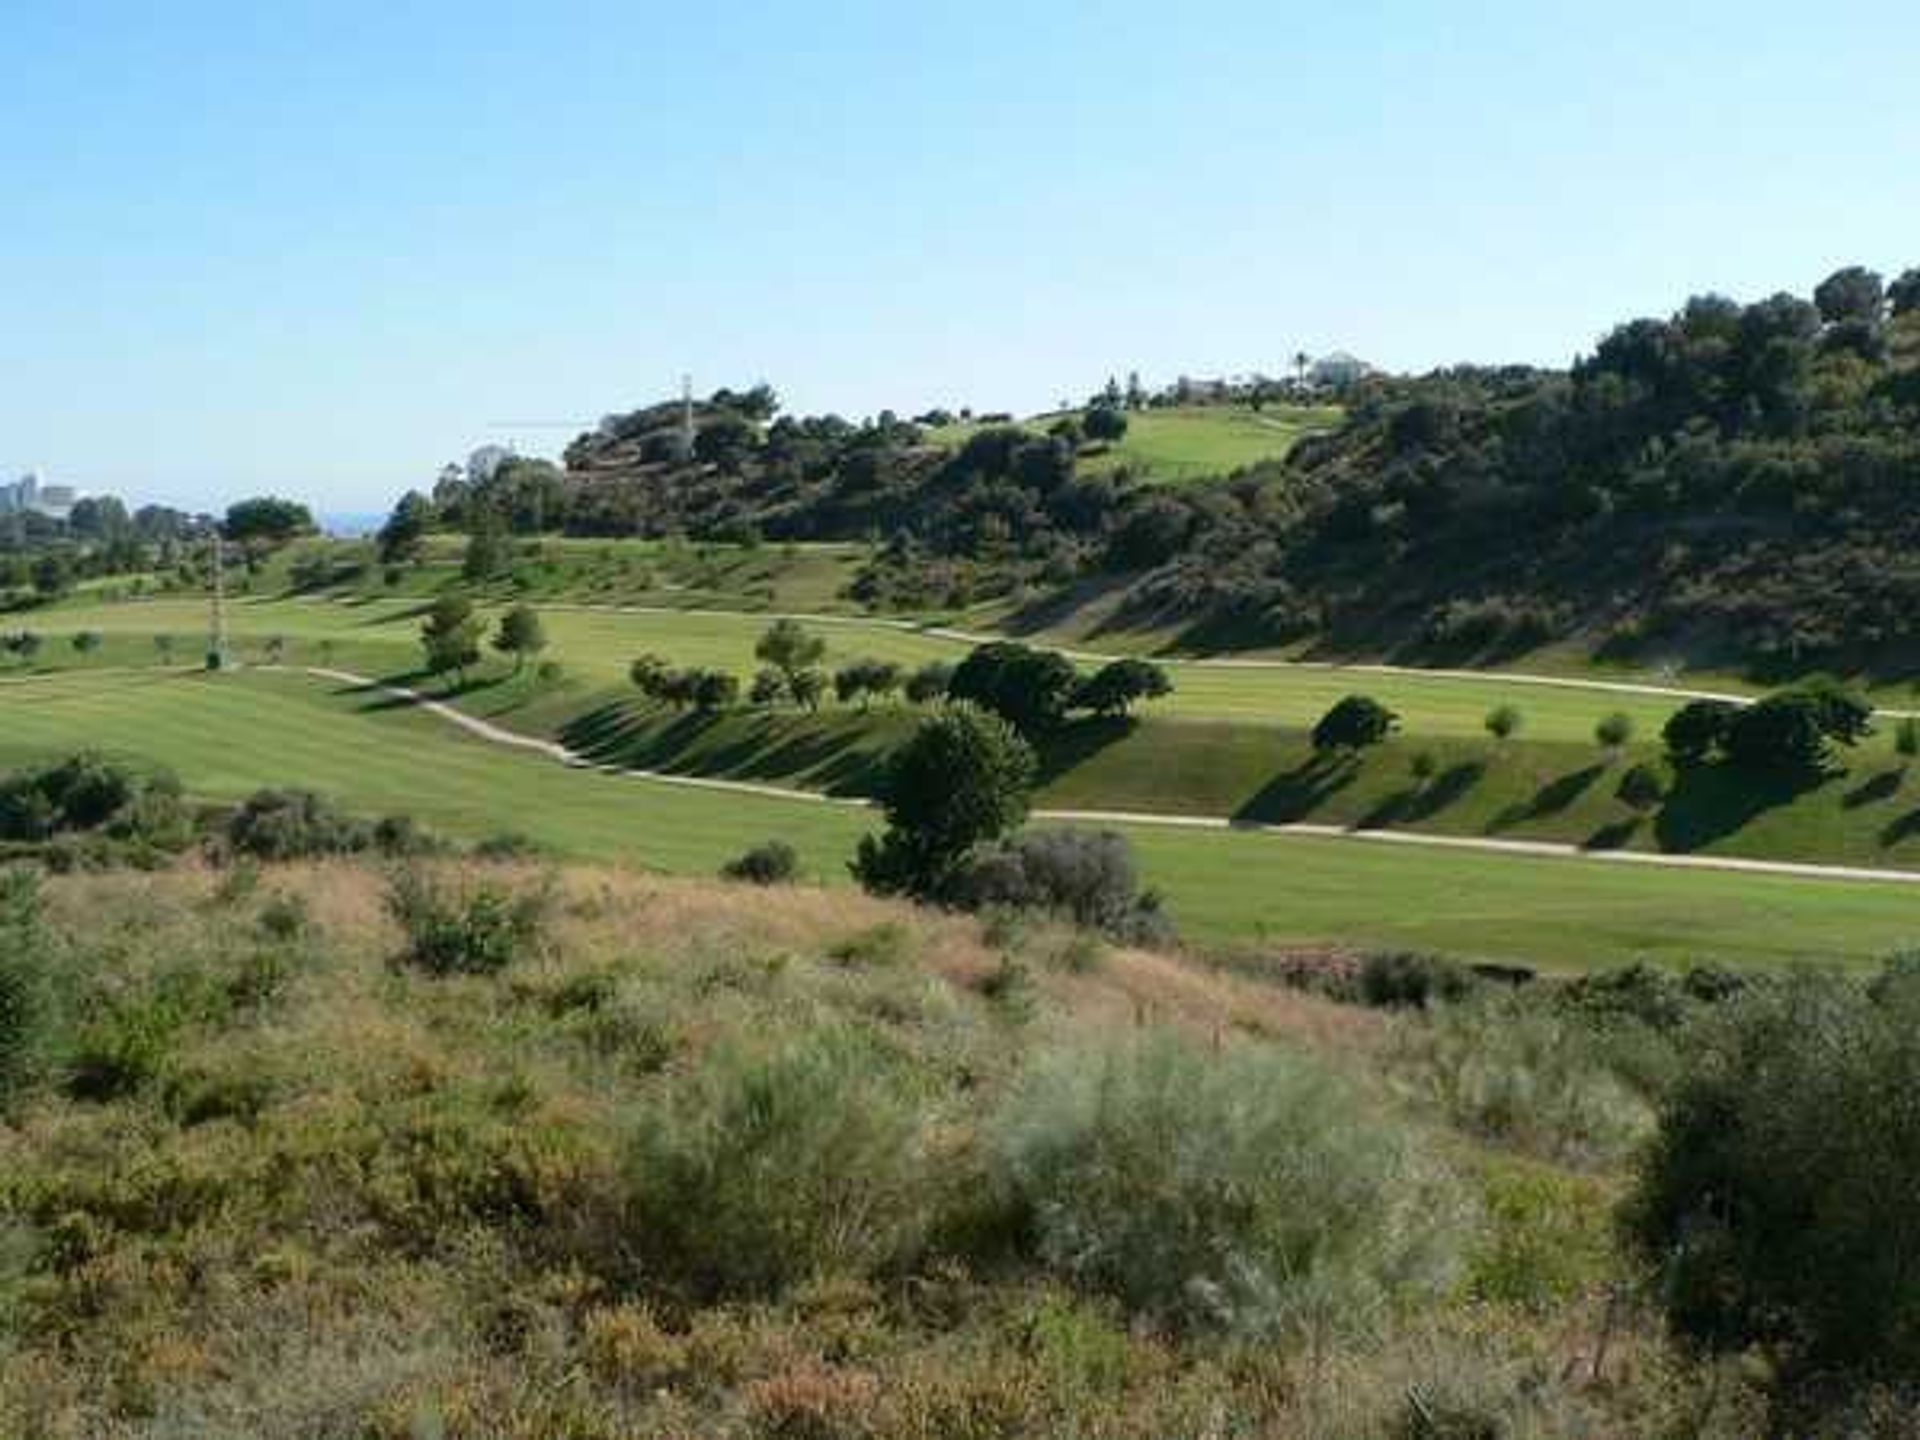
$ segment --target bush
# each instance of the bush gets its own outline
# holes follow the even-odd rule
[[[17,866],[0,872],[0,1108],[30,1081],[37,1069],[48,1018],[46,935],[42,927],[40,890],[36,872]]]
[[[1154,892],[1141,893],[1129,842],[1116,832],[1057,829],[1028,832],[971,859],[954,882],[953,901],[973,910],[997,906],[1046,911],[1122,938],[1148,943],[1168,940],[1172,928]]]
[[[1360,1000],[1375,1008],[1429,1008],[1435,1003],[1461,1001],[1473,992],[1476,981],[1471,971],[1446,957],[1415,952],[1374,952],[1362,957],[1357,980]]]
[[[1356,694],[1348,696],[1335,704],[1314,726],[1311,738],[1315,750],[1342,750],[1353,751],[1382,742],[1398,724],[1399,716],[1370,697]]]
[[[1636,812],[1646,812],[1657,808],[1665,797],[1665,788],[1657,771],[1650,765],[1643,762],[1631,766],[1623,773],[1616,792],[1618,798]]]
[[[389,886],[386,909],[406,934],[405,961],[435,975],[496,973],[512,963],[543,939],[552,898],[550,886],[517,892],[489,881],[452,885],[422,869],[410,868],[397,872]]]
[[[1022,1216],[1028,1242],[1041,1261],[1089,1289],[1113,1294],[1135,1311],[1168,1323],[1256,1336],[1357,1326],[1400,1292],[1436,1292],[1450,1279],[1456,1258],[1442,1237],[1457,1193],[1418,1153],[1407,1133],[1374,1115],[1326,1073],[1293,1053],[1240,1047],[1214,1056],[1167,1032],[1119,1048],[1062,1055],[1033,1069],[992,1126],[991,1142],[1000,1178]]]
[[[1616,751],[1623,747],[1632,736],[1634,728],[1632,718],[1623,712],[1616,712],[1603,717],[1595,726],[1595,740],[1600,746],[1611,751]]]
[[[1151,662],[1133,658],[1125,658],[1111,662],[1077,684],[1073,697],[1073,705],[1107,718],[1123,717],[1139,701],[1164,697],[1172,692],[1173,685],[1164,668]]]
[[[1489,712],[1484,721],[1485,728],[1496,740],[1506,741],[1519,732],[1524,722],[1523,714],[1519,708],[1511,704],[1502,704]]]
[[[770,840],[752,848],[725,864],[721,872],[724,878],[764,885],[789,883],[797,876],[799,860],[794,849],[784,841]]]
[[[1803,974],[1778,985],[1755,987],[1717,1009],[1682,1048],[1682,1072],[1640,1173],[1628,1227],[1650,1261],[1664,1270],[1667,1317],[1679,1333],[1712,1348],[1778,1345],[1802,1367],[1897,1379],[1920,1373],[1920,1205],[1920,1106],[1920,970],[1895,966],[1872,988],[1838,977]]]
[[[831,1027],[808,1034],[766,1054],[719,1050],[642,1118],[629,1163],[635,1243],[655,1266],[699,1294],[769,1295],[815,1277],[864,1277],[907,1255],[920,1239],[934,1181],[924,1155],[921,1109],[891,1062],[855,1033]]]
[[[268,861],[284,861],[349,854],[366,849],[372,839],[368,827],[338,811],[331,802],[313,792],[299,789],[265,789],[255,792],[230,816],[226,829],[227,842],[236,853]]]
[[[914,704],[928,704],[946,697],[954,670],[951,664],[941,661],[930,661],[917,668],[906,680],[904,690],[907,699]]]
[[[1676,765],[1699,764],[1723,745],[1730,725],[1739,708],[1728,702],[1702,699],[1690,701],[1674,712],[1664,724],[1662,734],[1668,753]]]

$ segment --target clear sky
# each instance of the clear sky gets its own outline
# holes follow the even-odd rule
[[[1395,369],[1474,359],[1563,363],[1620,317],[1669,310],[1692,291],[1805,290],[1837,265],[1920,266],[1920,6],[1906,3],[1392,3],[809,3],[752,4],[103,3],[0,2],[0,478],[32,466],[89,489],[207,507],[255,490],[294,494],[330,511],[378,509],[509,422],[586,420],[670,393],[684,369],[702,389],[770,380],[793,409],[859,414],[945,403],[1032,411],[1135,367],[1149,379],[1283,367],[1293,351],[1344,348]],[[564,430],[520,430],[524,447],[557,446]]]

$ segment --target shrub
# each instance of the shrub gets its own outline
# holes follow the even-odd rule
[[[1524,722],[1523,714],[1518,707],[1510,704],[1502,704],[1489,711],[1483,723],[1487,731],[1498,741],[1506,741],[1519,732]]]
[[[1896,752],[1904,758],[1911,759],[1920,755],[1920,718],[1908,716],[1898,720],[1894,734],[1894,744]]]
[[[1371,697],[1355,694],[1346,697],[1334,705],[1314,726],[1311,738],[1315,750],[1340,750],[1353,751],[1382,742],[1398,724],[1399,717]]]
[[[1475,977],[1464,966],[1445,957],[1417,952],[1372,952],[1362,958],[1357,979],[1360,1000],[1375,1008],[1428,1008],[1438,1002],[1453,1002],[1465,999],[1475,988]]]
[[[226,837],[234,852],[273,862],[347,854],[366,849],[372,838],[367,827],[338,811],[331,802],[313,792],[299,789],[265,789],[255,792],[229,817]]]
[[[484,838],[473,846],[472,853],[475,859],[496,863],[522,861],[537,858],[545,854],[545,848],[537,841],[521,832],[503,831]]]
[[[763,885],[790,883],[798,873],[798,857],[792,846],[781,840],[771,840],[757,845],[725,864],[721,873],[725,878]]]
[[[1681,1077],[1661,1116],[1658,1135],[1642,1166],[1628,1227],[1649,1259],[1665,1272],[1664,1299],[1669,1320],[1681,1334],[1713,1348],[1741,1349],[1756,1343],[1781,1346],[1804,1367],[1894,1378],[1920,1373],[1920,1205],[1920,1111],[1911,1098],[1920,1091],[1920,971],[1895,967],[1873,988],[1832,976],[1802,974],[1782,984],[1756,987],[1717,1009],[1683,1047]]]
[[[46,934],[42,926],[39,881],[34,871],[17,866],[0,872],[0,1108],[31,1079],[37,1068],[48,1017]]]
[[[1132,658],[1125,658],[1111,662],[1078,683],[1073,696],[1073,705],[1107,718],[1123,716],[1139,701],[1164,697],[1172,692],[1172,683],[1163,667],[1148,661]]]
[[[635,1243],[661,1271],[701,1294],[773,1294],[816,1276],[860,1277],[876,1272],[914,1249],[922,1230],[934,1182],[923,1153],[921,1110],[893,1064],[852,1031],[820,1029],[761,1055],[728,1048],[714,1053],[642,1118],[629,1163]]]
[[[1579,1022],[1527,1003],[1518,996],[1489,996],[1476,1003],[1446,1007],[1401,1031],[1399,1056],[1403,1069],[1454,1123],[1471,1132],[1511,1146],[1566,1161],[1601,1162],[1617,1159],[1646,1133],[1651,1117],[1647,1105],[1613,1070]]]
[[[927,704],[945,698],[955,668],[945,661],[930,661],[917,668],[906,680],[904,690],[907,699],[914,704]]]
[[[1061,1055],[1031,1071],[992,1126],[991,1143],[1001,1180],[1022,1215],[1028,1242],[1042,1262],[1089,1289],[1113,1294],[1137,1312],[1185,1327],[1215,1327],[1250,1337],[1360,1325],[1398,1292],[1435,1290],[1451,1276],[1455,1257],[1440,1237],[1457,1193],[1417,1152],[1407,1133],[1372,1114],[1333,1078],[1298,1055],[1243,1047],[1213,1056],[1166,1032],[1122,1046]]]
[[[386,909],[406,933],[405,961],[435,975],[496,973],[513,962],[542,940],[551,904],[551,887],[517,891],[486,881],[451,885],[421,868],[399,870],[389,885]]]
[[[1172,928],[1155,893],[1141,893],[1130,845],[1124,836],[1108,831],[1057,829],[1028,832],[972,858],[955,880],[952,899],[970,909],[999,906],[1046,911],[1120,937],[1148,942],[1168,939]]]
[[[1594,734],[1597,743],[1605,749],[1616,751],[1623,747],[1632,736],[1634,728],[1632,718],[1623,712],[1615,712],[1604,717],[1596,724]]]

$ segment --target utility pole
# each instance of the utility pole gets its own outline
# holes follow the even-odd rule
[[[682,411],[680,444],[682,461],[691,461],[694,455],[695,433],[691,376],[683,373],[682,382]]]
[[[224,546],[222,533],[216,524],[213,534],[212,552],[213,562],[210,645],[206,658],[206,668],[210,671],[218,671],[227,668],[227,634],[224,589]]]

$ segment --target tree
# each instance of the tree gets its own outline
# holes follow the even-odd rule
[[[751,703],[757,706],[775,706],[791,692],[784,676],[780,670],[771,666],[764,666],[756,673],[747,695]]]
[[[800,622],[791,618],[783,618],[776,621],[758,640],[755,647],[755,657],[778,670],[790,691],[795,674],[818,664],[825,654],[825,640],[807,631]]]
[[[739,678],[728,672],[716,669],[698,670],[693,675],[691,690],[692,704],[700,711],[713,711],[728,708],[737,703],[740,691]]]
[[[650,699],[662,699],[665,680],[671,670],[664,658],[650,652],[634,659],[629,668],[629,677],[634,686]]]
[[[20,659],[23,664],[30,664],[42,647],[42,638],[35,632],[28,630],[21,630],[5,637],[3,642],[6,649]]]
[[[239,544],[259,543],[271,546],[314,532],[316,528],[311,512],[304,504],[270,496],[244,499],[228,506],[221,529],[225,539]]]
[[[400,498],[378,535],[378,555],[383,564],[411,563],[419,558],[433,518],[433,504],[427,497],[418,491],[410,490]]]
[[[1831,325],[1849,322],[1876,323],[1881,317],[1884,297],[1881,276],[1863,267],[1853,266],[1835,272],[1817,286],[1814,293],[1814,302],[1823,321]]]
[[[878,790],[889,828],[881,837],[863,837],[852,868],[857,879],[877,893],[939,898],[975,846],[998,839],[1024,820],[1037,769],[1035,753],[1007,721],[970,704],[960,702],[922,720],[911,738],[888,759]]]
[[[824,671],[816,667],[808,667],[794,672],[787,678],[788,688],[796,703],[811,712],[816,712],[828,687],[828,678]]]
[[[954,672],[947,691],[953,699],[972,702],[1010,722],[1021,734],[1031,736],[1059,726],[1079,679],[1071,663],[1055,652],[1035,650],[1018,643],[1002,641],[985,644],[972,651]]]
[[[1650,765],[1643,762],[1629,767],[1622,776],[1616,792],[1618,798],[1637,813],[1645,813],[1657,807],[1665,797],[1665,789],[1656,770]]]
[[[1148,661],[1130,657],[1111,662],[1077,684],[1072,704],[1106,718],[1122,717],[1139,701],[1164,697],[1172,692],[1172,683],[1163,667]]]
[[[75,652],[83,656],[90,656],[100,649],[103,640],[99,631],[83,630],[72,636],[71,645]]]
[[[1726,701],[1698,699],[1686,703],[1673,713],[1663,725],[1662,736],[1669,756],[1675,765],[1691,765],[1701,763],[1723,744],[1729,727],[1738,707]]]
[[[528,658],[538,654],[546,648],[547,640],[542,623],[536,611],[522,603],[511,608],[501,617],[492,644],[497,651],[514,656],[516,674],[520,672]]]
[[[843,704],[858,701],[863,711],[873,696],[883,697],[898,689],[901,679],[899,666],[892,662],[864,659],[853,662],[834,675],[834,691]]]
[[[694,441],[694,458],[704,463],[713,464],[725,471],[734,472],[740,469],[758,441],[758,431],[752,422],[737,414],[723,414],[701,424]]]
[[[1496,707],[1487,714],[1483,723],[1485,728],[1496,741],[1505,742],[1519,732],[1524,722],[1523,714],[1519,708],[1511,704],[1503,704]]]
[[[37,559],[33,568],[33,581],[35,589],[43,599],[55,599],[67,593],[73,585],[73,574],[71,562],[65,554],[58,552],[48,552]]]
[[[459,683],[464,684],[467,670],[479,660],[482,623],[469,600],[460,595],[445,595],[435,602],[422,626],[421,639],[427,672],[437,675],[452,672]]]
[[[1126,413],[1117,405],[1102,402],[1088,409],[1082,418],[1082,428],[1088,439],[1103,442],[1117,442],[1127,434],[1129,423]]]
[[[1897,318],[1911,313],[1920,312],[1920,268],[1910,268],[1904,272],[1888,286],[1887,297],[1892,314]]]
[[[1615,712],[1602,718],[1595,726],[1595,738],[1597,743],[1610,752],[1617,754],[1631,737],[1634,727],[1631,717],[1621,712]]]
[[[1398,726],[1399,716],[1370,697],[1354,693],[1336,703],[1313,728],[1311,739],[1315,750],[1341,750],[1353,752],[1381,742]]]
[[[905,682],[905,696],[911,703],[926,704],[945,698],[955,668],[945,661],[930,661],[919,667]]]
[[[504,528],[490,512],[483,512],[476,519],[463,557],[462,568],[463,579],[476,584],[490,579],[504,569],[511,556],[511,541]]]
[[[1920,720],[1912,716],[1902,718],[1897,724],[1894,735],[1894,744],[1896,752],[1905,759],[1911,759],[1920,754]]]
[[[1730,718],[1722,744],[1729,761],[1752,770],[1791,773],[1815,773],[1825,769],[1830,753],[1817,702],[1798,694],[1782,693],[1765,698],[1738,711]]]

